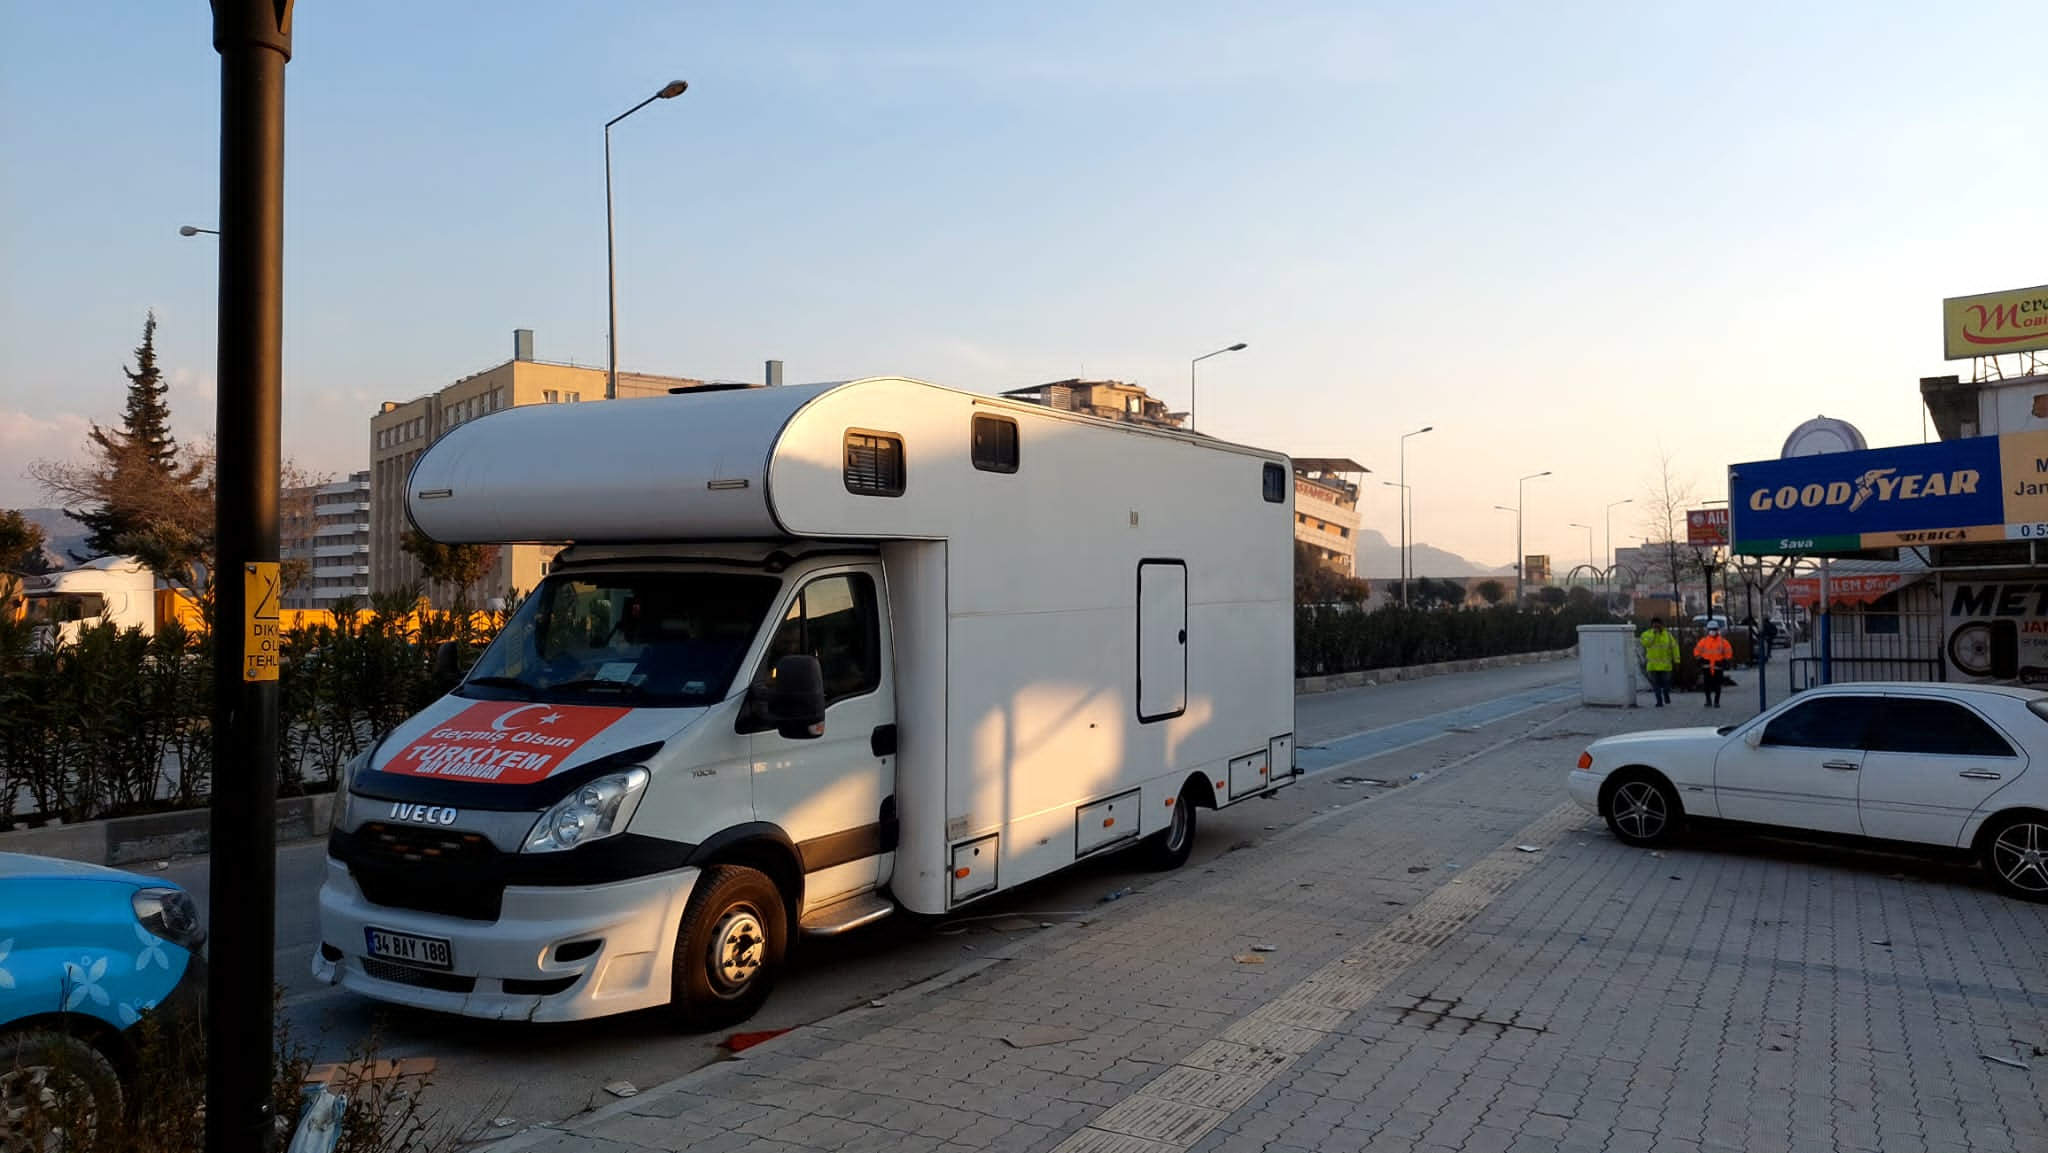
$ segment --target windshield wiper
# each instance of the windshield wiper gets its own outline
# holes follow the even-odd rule
[[[476,687],[514,690],[522,694],[526,699],[531,700],[534,695],[534,689],[532,685],[518,678],[498,675],[490,675],[478,677],[471,677],[462,682],[462,687]]]

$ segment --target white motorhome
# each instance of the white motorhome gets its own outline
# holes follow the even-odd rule
[[[135,629],[152,636],[157,624],[156,581],[153,572],[134,556],[106,556],[52,574],[27,578],[22,591],[26,618],[34,625],[38,643],[47,647],[74,644],[85,626],[105,621],[121,629]]]
[[[1200,807],[1223,807],[1293,781],[1292,469],[1283,455],[884,377],[841,384],[705,391],[598,405],[517,407],[455,428],[420,457],[405,494],[416,527],[442,542],[573,541],[458,687],[353,764],[330,842],[315,975],[382,1000],[483,1017],[560,1020],[668,1005],[685,1025],[708,1028],[752,1014],[795,936],[841,932],[900,909],[941,915],[1098,854],[1137,846],[1166,868],[1186,860]]]

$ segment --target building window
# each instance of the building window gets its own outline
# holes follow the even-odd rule
[[[560,393],[556,390],[545,390],[543,393],[544,402],[550,404],[560,403]]]
[[[1269,462],[1263,465],[1263,498],[1267,503],[1283,503],[1286,498],[1286,471],[1281,465]],[[1307,517],[1301,516],[1300,521],[1305,524]]]
[[[902,438],[892,434],[848,431],[845,438],[845,462],[844,483],[848,491],[854,494],[893,497],[901,496],[905,490],[905,474]]]
[[[1871,601],[1864,611],[1864,634],[1869,635],[1900,635],[1899,592],[1893,591]]]
[[[978,470],[1002,473],[1016,473],[1019,466],[1019,430],[1016,421],[1003,417],[976,415],[972,421],[972,464]]]
[[[565,403],[575,403],[580,402],[580,391],[569,391],[564,394]]]

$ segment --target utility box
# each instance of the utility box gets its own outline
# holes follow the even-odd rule
[[[1635,629],[1631,624],[1585,625],[1577,627],[1583,703],[1590,706],[1635,707],[1638,681],[1638,643]]]

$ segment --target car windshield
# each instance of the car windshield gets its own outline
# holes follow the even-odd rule
[[[666,707],[700,707],[723,700],[782,582],[763,575],[691,572],[562,573],[549,577],[521,606],[457,690],[459,696],[484,699],[514,698],[563,703],[603,701]]]

